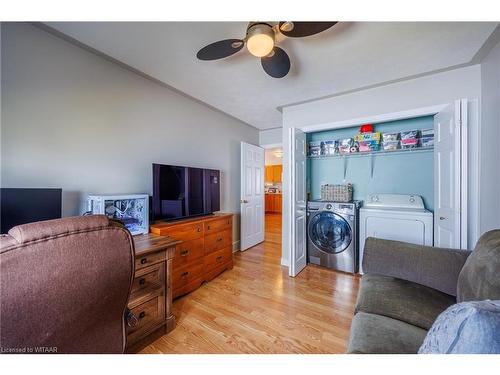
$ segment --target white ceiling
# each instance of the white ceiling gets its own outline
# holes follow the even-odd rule
[[[469,63],[496,27],[498,23],[429,23],[343,22],[320,34],[301,39],[283,38],[278,43],[290,56],[292,67],[290,73],[282,79],[274,79],[265,74],[258,59],[252,56],[244,49],[235,55],[218,61],[198,61],[195,53],[202,47],[217,40],[244,37],[247,24],[243,22],[170,22],[154,23],[132,22],[105,23],[88,22],[51,22],[49,26],[89,46],[259,129],[281,127],[281,114],[278,109],[282,106],[414,76]]]

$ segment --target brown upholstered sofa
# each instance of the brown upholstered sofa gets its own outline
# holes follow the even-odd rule
[[[366,273],[362,278],[350,334],[348,353],[417,353],[428,331],[439,314],[454,303],[467,301],[500,300],[500,230],[494,230],[484,234],[479,240],[473,252],[467,251],[421,246],[395,241],[368,238],[365,245],[363,267]]]
[[[8,235],[1,236],[0,251],[0,348],[3,353],[123,353],[126,345],[126,337],[124,316],[133,278],[134,264],[134,245],[130,233],[120,224],[110,221],[103,214],[94,216],[76,217],[39,222],[18,226],[10,230]]]

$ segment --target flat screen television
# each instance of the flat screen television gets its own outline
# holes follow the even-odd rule
[[[5,234],[12,228],[18,225],[39,221],[61,218],[62,202],[62,189],[54,188],[1,188],[0,193],[0,213],[1,233]]]
[[[174,220],[178,219],[211,214],[220,210],[220,171],[218,170],[159,164],[153,164],[153,193],[152,212],[154,220]]]

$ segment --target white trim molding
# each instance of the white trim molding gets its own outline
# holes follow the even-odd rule
[[[382,114],[368,116],[364,117],[320,124],[316,124],[304,126],[297,126],[297,128],[305,132],[312,132],[335,129],[350,127],[359,125],[365,123],[379,123],[418,117],[434,115],[444,109],[449,104],[441,104],[437,105],[412,109],[408,110]]]
[[[232,249],[233,253],[240,251],[240,241],[238,240],[239,241],[234,241],[232,245]]]

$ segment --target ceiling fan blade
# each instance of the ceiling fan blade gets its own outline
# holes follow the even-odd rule
[[[237,52],[242,49],[244,45],[244,41],[240,39],[226,39],[208,45],[199,50],[197,54],[197,58],[201,60],[214,60],[224,58],[229,56]]]
[[[328,29],[336,24],[338,22],[294,22],[290,21],[288,22],[279,22],[279,29],[281,33],[288,37],[304,37],[316,34]]]
[[[290,60],[287,54],[284,50],[280,48],[275,46],[272,53],[269,55],[261,58],[261,63],[263,68],[266,73],[272,77],[277,78],[281,78],[287,75],[290,69]]]

